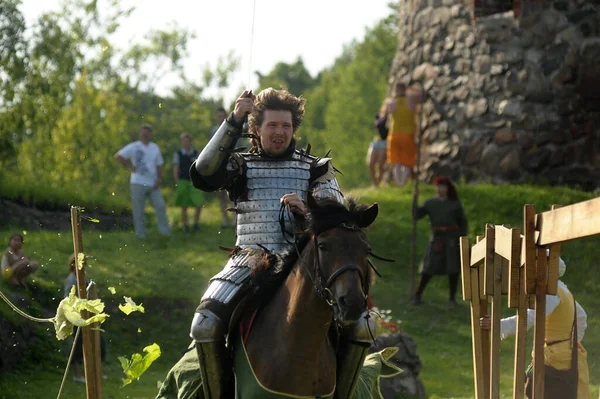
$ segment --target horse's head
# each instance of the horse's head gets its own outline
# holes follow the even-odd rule
[[[364,229],[373,223],[378,213],[378,207],[376,203],[369,207],[364,205],[360,206],[350,199],[348,208],[341,204],[328,200],[316,200],[309,195],[307,204],[310,212],[310,227],[314,244],[314,271],[315,285],[318,293],[326,299],[333,307],[335,320],[343,324],[353,323],[358,320],[367,309],[367,298],[370,281],[370,266],[368,258],[370,247]]]

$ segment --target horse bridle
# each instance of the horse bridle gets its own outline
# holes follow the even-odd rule
[[[355,264],[347,264],[336,270],[326,279],[320,264],[318,236],[323,232],[318,233],[320,234],[315,234],[313,238],[314,251],[315,255],[314,264],[314,271],[306,270],[312,282],[316,293],[332,307],[337,303],[333,294],[329,288],[334,281],[345,272],[356,271],[360,278],[363,288],[363,292],[365,299],[368,296],[370,285],[369,273],[365,276],[359,266]],[[298,255],[300,258],[300,253],[297,246],[296,229],[294,218],[288,205],[281,205],[279,220],[283,236],[288,243],[293,244]],[[285,231],[285,217],[284,212],[287,211],[291,215],[292,233]],[[343,228],[349,230],[358,231],[362,229],[357,226],[352,226],[342,223],[331,227],[325,231],[335,228]],[[368,265],[380,278],[382,276],[370,259],[367,259]],[[388,262],[394,262],[394,260],[381,257],[369,252],[369,255],[381,260]]]
[[[336,302],[332,292],[329,288],[337,278],[346,272],[356,271],[358,274],[363,287],[364,298],[366,299],[368,295],[370,285],[368,279],[368,272],[365,280],[365,276],[359,266],[355,264],[347,264],[336,270],[326,279],[320,264],[318,234],[315,234],[313,238],[314,248],[314,271],[312,274],[308,271],[309,276],[313,282],[316,293],[327,302],[330,306],[334,306]],[[343,223],[332,227],[328,230],[335,228],[343,228],[349,230],[357,231],[362,229],[353,226],[349,226]]]

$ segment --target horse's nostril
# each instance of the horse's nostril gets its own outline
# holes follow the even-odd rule
[[[339,301],[339,302],[341,306],[345,306],[347,305],[347,301],[346,296],[341,296],[338,301]]]

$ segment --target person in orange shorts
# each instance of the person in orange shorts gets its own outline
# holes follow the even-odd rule
[[[417,117],[417,104],[421,102],[421,96],[419,92],[407,90],[406,84],[399,82],[395,84],[394,98],[388,100],[388,110],[390,121],[387,149],[387,161],[390,165],[392,169],[393,182],[398,185],[403,186],[413,173],[413,169],[416,164],[416,158],[417,148],[415,140],[415,134],[417,130],[416,115]]]

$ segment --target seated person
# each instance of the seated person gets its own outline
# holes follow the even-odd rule
[[[2,278],[5,280],[9,281],[16,286],[27,287],[25,280],[26,277],[38,269],[40,265],[38,261],[32,261],[30,257],[24,255],[22,248],[24,241],[23,235],[19,233],[15,233],[10,236],[7,249],[2,256],[1,264]]]

